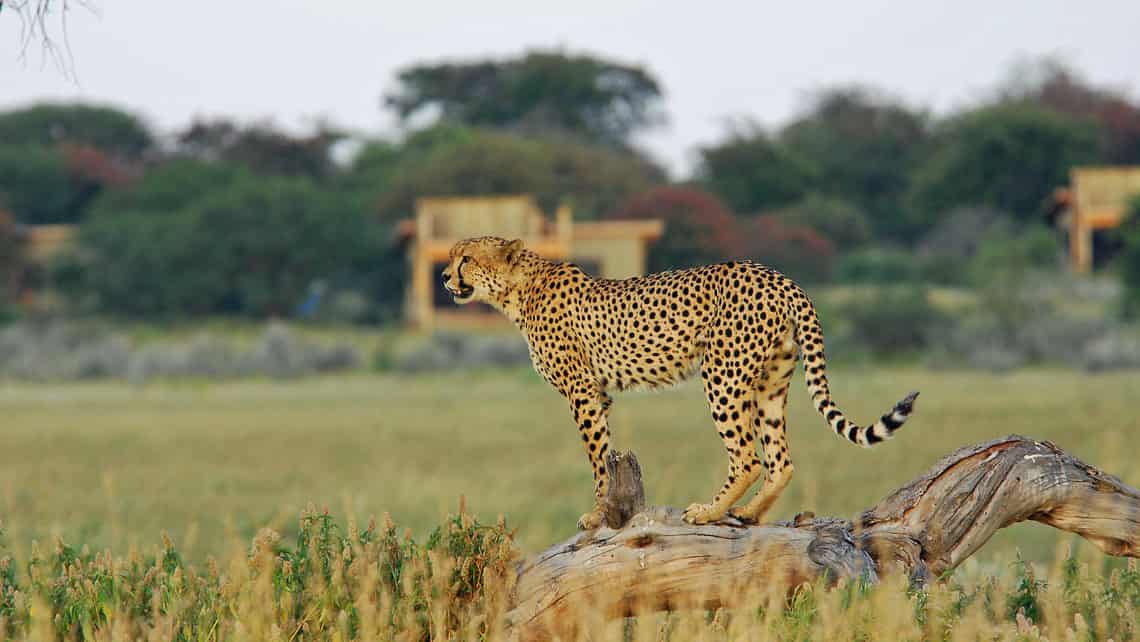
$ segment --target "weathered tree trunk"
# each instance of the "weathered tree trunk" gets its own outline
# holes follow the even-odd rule
[[[1140,492],[1049,444],[1016,435],[959,449],[852,521],[801,514],[792,521],[751,527],[731,519],[698,527],[683,523],[679,509],[658,506],[644,511],[644,491],[636,458],[631,453],[611,456],[607,463],[612,479],[606,526],[579,535],[542,553],[521,567],[508,623],[522,639],[541,639],[556,631],[565,634],[573,630],[574,610],[586,604],[592,613],[613,617],[663,610],[732,606],[750,592],[768,586],[786,588],[823,578],[832,583],[842,578],[876,582],[882,573],[904,572],[917,584],[958,566],[1002,527],[1029,519],[1080,535],[1110,555],[1140,557]]]

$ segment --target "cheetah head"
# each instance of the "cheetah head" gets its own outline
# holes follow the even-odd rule
[[[463,304],[478,302],[495,303],[503,296],[513,283],[518,260],[524,251],[521,239],[510,241],[496,237],[479,237],[460,241],[451,248],[449,263],[442,273],[443,285],[456,303]]]

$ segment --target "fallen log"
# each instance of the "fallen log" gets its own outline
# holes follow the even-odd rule
[[[644,508],[644,489],[637,460],[631,453],[611,454],[606,463],[612,480],[607,500],[606,525],[552,547],[521,565],[507,622],[520,639],[543,639],[555,634],[571,638],[578,608],[607,619],[664,610],[731,607],[755,590],[773,586],[785,591],[807,582],[851,580],[876,583],[882,574],[902,572],[918,585],[953,569],[981,547],[998,529],[1028,519],[1081,535],[1109,555],[1140,557],[1140,492],[1048,443],[1014,435],[962,448],[936,463],[930,470],[852,520],[819,517],[803,512],[792,521],[752,527],[731,518],[699,527],[684,523],[680,509],[665,507]]]

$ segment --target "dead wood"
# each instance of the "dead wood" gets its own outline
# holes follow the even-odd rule
[[[680,509],[665,507],[644,508],[644,490],[637,461],[632,453],[612,454],[606,463],[613,481],[606,502],[606,526],[576,536],[539,554],[521,567],[508,623],[522,639],[543,639],[553,632],[572,633],[576,609],[584,607],[607,618],[664,610],[732,606],[751,593],[773,587],[783,590],[806,582],[854,580],[876,583],[882,573],[903,572],[918,584],[955,568],[983,545],[999,528],[1030,519],[1082,536],[1110,555],[1140,557],[1140,492],[1050,444],[1014,435],[962,448],[936,463],[927,473],[888,496],[853,520],[820,518],[805,512],[792,521],[750,527],[730,518],[711,525],[694,526],[682,522]]]

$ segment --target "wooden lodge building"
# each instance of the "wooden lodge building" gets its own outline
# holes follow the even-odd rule
[[[589,273],[604,278],[624,278],[646,274],[648,246],[662,235],[664,226],[661,220],[589,221],[575,222],[570,207],[564,205],[558,208],[551,219],[544,215],[530,195],[454,197],[420,198],[416,204],[415,218],[401,222],[400,234],[405,243],[409,272],[405,303],[405,318],[409,326],[419,329],[431,329],[438,326],[458,326],[502,323],[502,316],[483,305],[456,306],[443,290],[439,276],[447,262],[450,250],[455,242],[464,238],[489,235],[522,239],[528,248],[547,258],[573,261]]]

